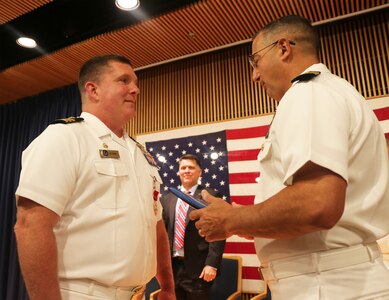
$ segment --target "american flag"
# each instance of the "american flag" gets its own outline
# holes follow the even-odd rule
[[[214,189],[218,189],[226,199],[244,205],[253,204],[257,188],[256,179],[259,175],[257,156],[271,121],[272,115],[258,117],[198,126],[139,136],[138,141],[145,144],[147,149],[155,158],[161,168],[160,173],[163,183],[161,193],[165,192],[168,186],[178,186],[180,182],[177,175],[178,167],[177,158],[183,154],[188,153],[197,154],[201,160],[203,172],[201,183]],[[241,256],[243,260],[242,279],[243,277],[242,288],[244,292],[257,292],[263,290],[263,284],[257,269],[259,265],[253,242],[233,235],[226,241],[225,254],[237,255]],[[389,97],[368,100],[368,103],[375,113],[384,131],[387,138],[389,138]],[[219,155],[217,159],[212,160],[210,154],[215,152]],[[165,158],[167,162],[157,161],[161,155]],[[208,168],[208,172],[203,171]]]
[[[208,134],[192,136],[167,140],[146,143],[146,149],[155,159],[160,168],[159,172],[163,182],[161,189],[161,194],[168,192],[168,187],[173,186],[178,188],[180,184],[180,180],[178,174],[178,162],[180,157],[185,154],[192,154],[197,155],[201,163],[202,175],[199,180],[199,184],[213,189],[218,191],[223,195],[223,199],[229,199],[229,193],[228,166],[226,142],[226,131],[221,131]]]
[[[241,204],[253,204],[256,186],[256,179],[259,175],[258,167],[256,159],[259,152],[259,148],[268,128],[269,118],[263,118],[267,124],[248,128],[231,129],[197,135],[193,135],[177,138],[146,142],[145,145],[147,150],[155,159],[160,168],[159,172],[162,179],[161,194],[168,192],[168,186],[178,187],[181,183],[178,174],[178,158],[185,154],[194,154],[198,156],[201,162],[203,171],[200,180],[201,185],[220,191],[226,201],[231,201]],[[258,270],[259,263],[256,256],[253,242],[235,236],[228,239],[226,245],[224,254],[239,255],[243,258],[242,278],[244,290],[248,292],[259,292],[263,287]],[[213,156],[217,154],[217,158]]]

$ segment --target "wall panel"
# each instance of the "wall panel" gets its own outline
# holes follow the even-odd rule
[[[138,117],[129,123],[127,128],[130,134],[134,136],[146,133],[221,121],[243,118],[273,113],[276,108],[276,102],[268,97],[260,87],[251,81],[251,71],[247,58],[251,51],[251,44],[246,44],[209,53],[172,63],[138,71],[141,93],[138,100]],[[346,79],[358,89],[367,99],[389,95],[388,59],[388,17],[387,11],[356,18],[323,25],[318,28],[321,39],[321,61],[327,65],[332,72]]]

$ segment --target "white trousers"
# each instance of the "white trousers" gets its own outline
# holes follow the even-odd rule
[[[347,267],[314,273],[300,275],[267,282],[271,291],[272,300],[346,300],[389,299],[389,271],[385,266],[382,260],[382,255],[372,262],[367,262]]]
[[[75,291],[65,289],[61,289],[61,294],[62,300],[107,300],[120,299],[118,298],[114,298],[106,297],[102,296],[90,295],[83,293]],[[128,300],[128,298],[123,298],[123,300]],[[145,299],[143,296],[143,300]]]
[[[144,287],[140,286],[129,288],[111,287],[102,285],[96,282],[89,280],[60,280],[60,288],[61,296],[62,300],[128,300],[132,299],[135,300],[139,300],[144,299]]]

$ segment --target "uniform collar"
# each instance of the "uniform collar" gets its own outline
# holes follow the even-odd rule
[[[98,136],[99,137],[110,135],[113,137],[117,137],[99,118],[92,114],[87,112],[83,112],[82,111],[81,116],[89,126],[91,126]],[[127,135],[124,131],[123,136],[123,137],[127,136]]]
[[[98,137],[102,137],[111,134],[112,132],[99,118],[92,114],[87,112],[82,112],[81,115],[82,118],[84,118],[84,120],[96,133]]]
[[[104,137],[110,136],[113,140],[125,146],[126,144],[125,140],[127,140],[128,136],[126,133],[123,133],[123,137],[121,138],[120,138],[109,129],[99,118],[92,114],[87,112],[83,112],[82,111],[81,116],[83,118],[87,125],[91,127],[91,128],[96,134],[100,139]]]

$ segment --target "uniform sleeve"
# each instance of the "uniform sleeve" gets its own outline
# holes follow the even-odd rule
[[[71,198],[76,180],[77,164],[79,157],[79,145],[75,135],[68,127],[73,125],[60,125],[51,125],[26,148],[22,155],[22,169],[20,177],[19,185],[16,192],[17,197],[22,196],[36,202],[60,215],[63,213],[66,203]]]
[[[315,82],[304,82],[296,85],[291,88],[288,93],[281,114],[277,116],[280,120],[277,124],[278,128],[277,133],[281,151],[281,163],[284,169],[284,184],[289,185],[293,183],[293,176],[303,165],[309,161],[326,168],[340,175],[347,181],[348,177],[347,173],[348,157],[348,142],[350,118],[345,100],[334,91],[323,86]]]

